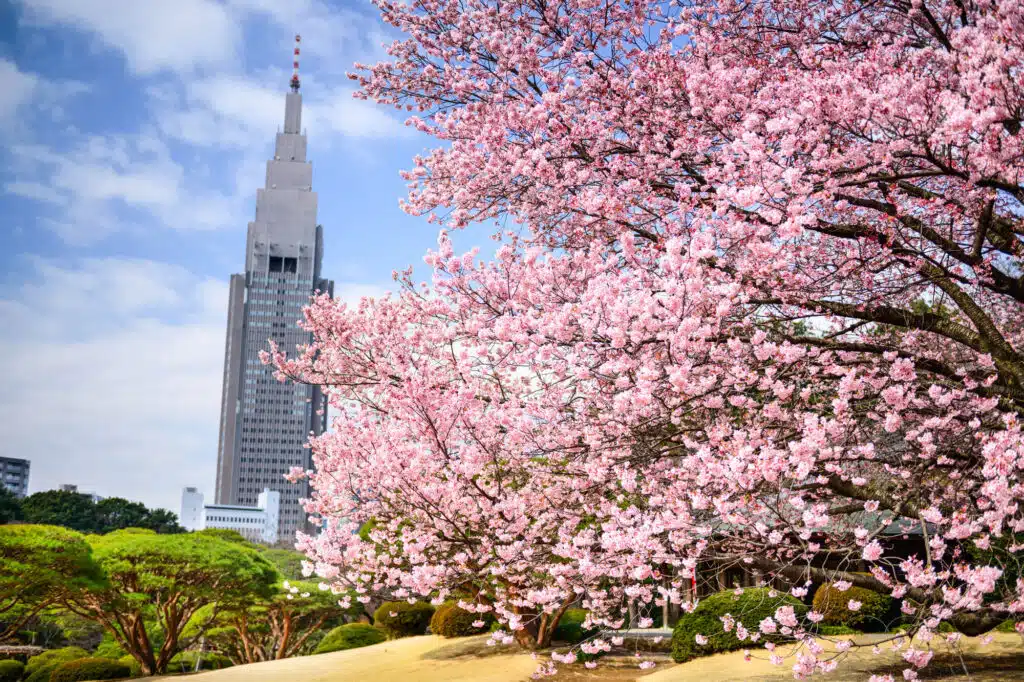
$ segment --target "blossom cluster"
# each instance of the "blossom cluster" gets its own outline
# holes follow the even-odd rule
[[[465,600],[496,616],[523,645],[544,646],[562,613],[576,603],[590,611],[588,626],[619,629],[672,604],[692,609],[695,584],[709,567],[732,566],[803,596],[811,583],[859,587],[895,596],[913,627],[935,632],[942,621],[971,636],[1024,612],[1024,584],[1011,569],[1024,546],[1024,283],[1024,186],[1024,5],[991,0],[915,2],[898,11],[886,4],[800,0],[535,3],[431,0],[408,4],[377,0],[384,17],[408,37],[389,46],[390,60],[357,73],[362,96],[412,110],[411,125],[444,143],[410,169],[407,210],[444,224],[437,249],[426,256],[434,278],[419,286],[404,272],[399,293],[351,307],[320,297],[304,313],[315,342],[294,356],[272,349],[281,376],[324,385],[339,418],[312,445],[315,466],[308,511],[326,523],[324,533],[301,541],[318,575],[363,595]],[[812,642],[816,625],[782,608],[746,638],[783,632],[805,641],[793,672],[800,678],[835,666]],[[504,226],[494,258],[454,253],[447,231],[494,219]],[[908,673],[927,664],[927,654],[907,651]]]

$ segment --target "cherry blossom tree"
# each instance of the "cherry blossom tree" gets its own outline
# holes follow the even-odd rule
[[[542,647],[561,610],[582,601],[596,624],[617,627],[628,603],[688,602],[686,588],[702,564],[740,567],[800,596],[812,582],[856,586],[896,596],[922,642],[947,621],[963,634],[978,635],[1023,612],[1024,388],[1024,133],[1024,5],[1002,0],[527,2],[377,0],[384,18],[408,37],[389,46],[390,61],[360,68],[361,95],[414,112],[409,124],[442,143],[408,172],[407,210],[454,229],[497,222],[500,245],[492,260],[453,253],[445,231],[427,261],[435,272],[431,284],[417,287],[406,272],[399,295],[350,308],[321,297],[305,313],[316,342],[292,359],[273,349],[283,377],[325,384],[340,415],[332,432],[315,439],[312,512],[328,519],[327,531],[301,543],[320,575],[361,592],[441,599],[458,594],[467,609],[493,610],[523,644]],[[836,663],[810,642],[795,660],[798,678]],[[781,625],[799,640],[814,631],[815,613],[807,622]],[[911,553],[891,542],[892,534],[914,533],[921,541]],[[929,657],[911,653],[909,674]],[[361,537],[352,530],[372,519],[373,529]]]

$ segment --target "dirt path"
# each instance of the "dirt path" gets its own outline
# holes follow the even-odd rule
[[[526,654],[497,655],[479,658],[439,660],[424,660],[423,655],[450,644],[450,640],[435,636],[423,636],[392,641],[358,649],[241,666],[189,676],[189,681],[204,682],[462,682],[517,682],[528,679],[538,665]]]
[[[235,667],[188,677],[199,682],[353,682],[366,680],[372,682],[527,682],[538,665],[528,654],[465,655],[480,648],[469,640],[452,642],[433,635],[403,639],[354,650]],[[649,674],[627,665],[604,665],[592,671],[577,665],[563,667],[554,680],[581,682],[734,682],[740,680],[759,682],[781,682],[792,679],[792,656],[781,666],[774,666],[762,656],[744,662],[742,653],[736,652],[703,658],[680,665],[661,663]],[[920,679],[948,682],[1006,682],[1024,679],[1024,645],[1019,635],[995,633],[992,644],[984,645],[980,638],[965,639],[960,652],[951,652],[937,639],[933,642],[936,658]],[[882,643],[883,653],[875,656],[870,648],[881,636],[863,636],[855,640],[860,646],[851,650],[835,673],[813,678],[827,682],[864,682],[873,673],[887,672],[902,680],[901,670],[906,666],[890,642]],[[963,674],[964,664],[971,673],[970,677]]]

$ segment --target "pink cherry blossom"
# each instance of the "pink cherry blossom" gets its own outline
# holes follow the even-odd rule
[[[873,540],[864,547],[862,551],[862,558],[868,561],[876,561],[882,556],[882,548],[877,540]]]
[[[1024,527],[1024,289],[1019,278],[1024,250],[1024,85],[1024,5],[1017,2],[933,2],[894,12],[889,4],[712,1],[543,4],[486,0],[377,1],[383,17],[399,35],[380,64],[356,66],[357,96],[408,111],[408,125],[434,148],[410,161],[404,210],[441,226],[437,248],[426,255],[427,282],[401,269],[394,294],[349,305],[321,295],[303,313],[313,344],[296,352],[269,349],[280,376],[322,386],[332,404],[333,428],[312,440],[309,511],[323,531],[298,541],[316,575],[364,603],[383,598],[442,600],[467,593],[506,628],[499,639],[544,648],[564,610],[580,604],[597,630],[613,630],[667,602],[694,607],[694,587],[720,589],[708,566],[735,566],[797,596],[813,584],[846,585],[896,595],[918,628],[934,617],[975,636],[1024,610],[1024,583],[1006,580],[999,561],[964,551],[978,541],[998,556]],[[835,664],[805,647],[793,672],[804,678]],[[802,636],[810,628],[793,612],[780,609],[772,618],[781,631]],[[495,249],[457,254],[451,233],[478,242],[490,230]],[[888,556],[893,533],[912,547]]]

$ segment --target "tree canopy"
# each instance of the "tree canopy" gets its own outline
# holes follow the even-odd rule
[[[89,494],[60,490],[49,490],[30,495],[20,502],[20,517],[28,523],[64,526],[82,532],[102,534],[125,528],[148,528],[160,533],[179,533],[185,531],[177,524],[177,516],[168,510],[160,509],[150,510],[141,503],[116,497],[100,499],[97,503]]]
[[[123,649],[137,660],[144,672],[150,674],[165,672],[171,658],[204,631],[191,621],[204,606],[222,603],[236,603],[271,595],[279,577],[274,567],[253,548],[200,533],[161,535],[149,530],[128,529],[88,538],[95,559],[107,576],[109,588],[101,590],[82,590],[69,595],[63,602],[71,611],[101,623]],[[163,643],[154,648],[154,627],[159,628]],[[182,635],[191,623],[191,637]]]
[[[351,610],[340,607],[338,597],[329,590],[320,590],[317,583],[286,580],[276,586],[272,594],[248,598],[241,602],[220,604],[216,629],[210,631],[209,643],[215,649],[237,663],[249,663],[290,657],[311,649],[317,642],[310,640],[335,624]]]
[[[21,501],[15,493],[3,485],[0,485],[0,524],[5,524],[13,521],[17,521],[23,519],[23,513],[21,507]]]
[[[582,599],[596,621],[615,626],[627,602],[689,601],[688,588],[701,565],[743,568],[801,595],[809,580],[894,594],[916,629],[934,632],[943,621],[968,634],[982,633],[1023,608],[1024,582],[998,580],[1021,552],[970,554],[1024,528],[1024,184],[1024,4],[993,0],[896,3],[719,0],[531,3],[485,0],[378,3],[384,19],[405,34],[382,63],[358,68],[362,96],[414,112],[409,125],[438,140],[438,148],[414,160],[406,209],[445,225],[424,287],[404,273],[400,294],[348,307],[322,296],[304,315],[315,342],[296,357],[270,354],[284,375],[327,386],[338,415],[333,430],[313,440],[312,511],[326,517],[326,532],[302,543],[322,576],[364,592],[443,598],[455,590],[533,642],[568,600]],[[473,223],[499,224],[494,258],[456,253],[446,232]],[[836,662],[804,649],[796,673],[827,671]],[[904,533],[921,539],[912,550],[891,539]],[[928,658],[911,654],[907,677]],[[373,518],[367,539],[354,532]]]
[[[78,533],[61,527],[25,525],[0,525],[0,624],[0,641],[11,637],[30,619],[45,609],[59,603],[70,594],[85,590],[98,590],[106,587],[106,581],[101,567],[92,555],[91,547],[83,536]]]

